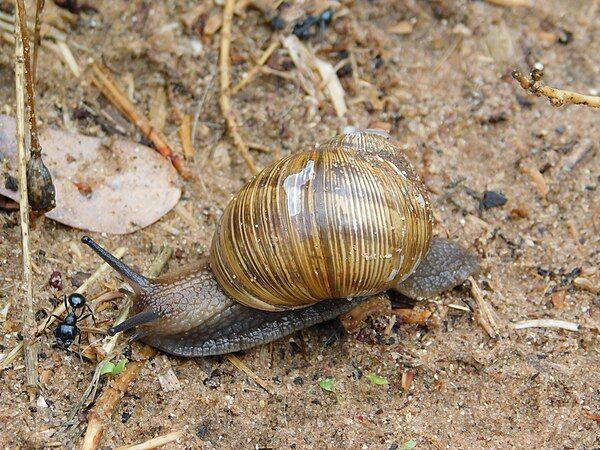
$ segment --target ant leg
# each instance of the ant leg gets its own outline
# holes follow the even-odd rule
[[[81,352],[81,333],[78,329],[77,331],[77,353],[81,362],[83,362],[83,360]]]
[[[85,304],[82,310],[80,316],[76,319],[79,321],[91,316],[94,324],[95,326],[96,324],[95,316],[90,306],[86,304]],[[85,311],[86,307],[89,312],[88,314],[84,316]]]
[[[63,318],[55,314],[51,314],[48,318],[44,326],[45,329],[47,327],[49,322],[50,322],[51,318],[55,318],[59,320],[59,321],[63,320]]]

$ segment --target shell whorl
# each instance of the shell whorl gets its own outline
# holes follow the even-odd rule
[[[428,251],[431,238],[432,215],[425,187],[400,149],[384,137],[374,134],[357,132],[338,136],[312,150],[296,153],[267,167],[242,188],[224,210],[212,244],[211,266],[219,283],[226,293],[244,305],[265,310],[279,310],[302,307],[327,299],[355,297],[384,291],[397,284],[410,274]]]

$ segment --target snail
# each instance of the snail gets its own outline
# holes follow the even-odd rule
[[[372,132],[354,132],[338,136],[313,149],[295,153],[268,166],[245,185],[224,209],[213,238],[209,262],[154,279],[144,278],[86,236],[81,239],[119,273],[134,289],[133,316],[108,330],[110,335],[136,327],[133,337],[173,355],[191,357],[229,353],[275,340],[293,332],[336,317],[350,310],[374,294],[393,289],[411,297],[429,297],[461,283],[480,266],[478,256],[447,239],[432,238],[433,217],[426,189],[400,148],[385,137]]]

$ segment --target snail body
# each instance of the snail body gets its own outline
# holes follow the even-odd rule
[[[83,241],[126,278],[135,290],[134,316],[109,330],[110,335],[137,326],[135,337],[169,353],[184,356],[201,356],[230,352],[264,343],[346,312],[373,294],[395,288],[412,296],[429,296],[459,284],[478,267],[478,258],[450,240],[432,239],[432,213],[426,190],[413,168],[397,146],[379,134],[358,132],[338,136],[314,149],[296,153],[267,167],[240,190],[224,210],[213,239],[209,263],[152,280],[142,277],[85,236]]]

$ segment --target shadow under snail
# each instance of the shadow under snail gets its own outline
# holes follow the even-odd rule
[[[270,342],[293,332],[336,317],[350,310],[374,294],[393,289],[410,297],[429,297],[460,284],[479,267],[479,257],[447,239],[432,238],[432,212],[425,187],[400,149],[385,137],[372,132],[356,132],[338,136],[314,149],[296,153],[270,165],[246,184],[225,208],[213,239],[209,262],[154,279],[144,278],[86,236],[83,241],[125,278],[134,289],[133,316],[108,330],[110,335],[136,327],[133,337],[173,355],[193,357],[228,353]]]

